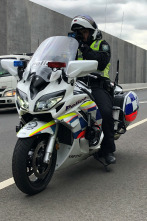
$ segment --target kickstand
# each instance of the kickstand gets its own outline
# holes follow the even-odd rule
[[[102,161],[100,159],[96,159],[104,166],[104,168],[106,172],[110,172],[110,169],[107,167],[111,164],[106,164]]]

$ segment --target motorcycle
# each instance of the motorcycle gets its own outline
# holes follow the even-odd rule
[[[99,73],[97,72],[98,62],[93,60],[76,60],[76,56],[78,48],[78,41],[72,37],[58,36],[48,38],[42,42],[27,65],[25,61],[14,61],[2,60],[1,62],[3,67],[11,72],[19,74],[20,79],[17,85],[16,92],[16,105],[20,120],[20,124],[16,127],[18,140],[13,153],[12,166],[13,177],[18,188],[23,192],[30,195],[38,193],[45,189],[53,176],[55,170],[62,169],[78,162],[92,156],[106,166],[98,157],[98,152],[100,149],[103,138],[102,123],[102,118],[99,110],[91,94],[91,90],[82,81],[78,80],[79,77],[88,76],[96,78]],[[116,81],[110,86],[114,87],[114,107],[113,113],[114,119],[115,139],[119,138],[121,134],[124,134],[128,125],[136,118],[138,111],[138,98],[135,92],[132,91],[124,93],[121,87],[117,84],[118,72],[117,73]]]

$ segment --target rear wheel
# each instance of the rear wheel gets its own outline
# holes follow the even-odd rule
[[[47,144],[49,138],[50,137],[44,134],[45,135],[36,136],[29,138],[23,138],[18,139],[14,150],[12,162],[12,171],[15,182],[18,188],[23,192],[27,194],[32,195],[40,192],[45,189],[48,184],[50,181],[54,172],[56,163],[57,153],[55,147],[49,164],[44,163],[43,160],[45,155]]]

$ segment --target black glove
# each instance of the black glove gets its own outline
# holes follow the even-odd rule
[[[83,37],[81,33],[77,32],[76,33],[75,38],[78,42],[83,41]]]
[[[89,50],[89,46],[82,41],[79,41],[79,48],[82,53],[84,52],[84,53]]]

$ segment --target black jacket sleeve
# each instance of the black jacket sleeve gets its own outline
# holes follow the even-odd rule
[[[99,50],[99,51],[92,50],[88,45],[84,44],[84,47],[79,49],[81,50],[83,57],[83,59],[90,60],[97,60],[98,62],[98,69],[101,71],[103,71],[109,62],[111,57],[111,52],[109,44],[104,40],[103,40],[100,45]]]

